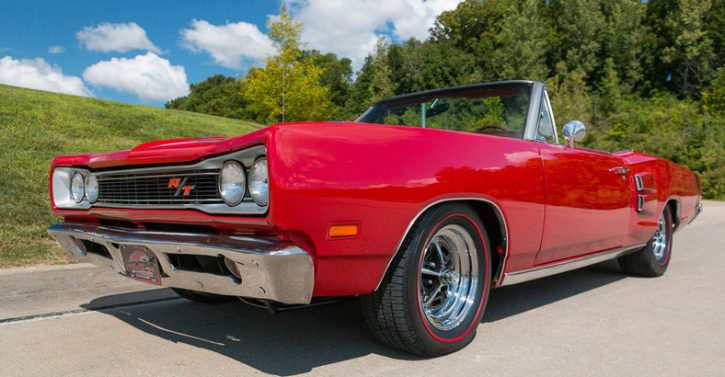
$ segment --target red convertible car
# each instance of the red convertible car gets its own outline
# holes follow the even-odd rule
[[[312,304],[338,296],[359,296],[364,316],[374,335],[386,344],[420,355],[441,355],[461,348],[471,341],[485,309],[490,290],[617,258],[624,272],[645,276],[662,276],[671,260],[673,233],[693,221],[701,209],[701,181],[694,173],[671,162],[631,150],[611,153],[574,147],[585,136],[585,126],[576,120],[565,125],[560,139],[544,83],[528,81],[508,81],[439,89],[390,98],[376,103],[355,122],[278,124],[238,137],[153,141],[122,152],[57,157],[52,164],[50,177],[52,209],[63,219],[48,230],[72,257],[111,269],[127,277],[174,288],[179,295],[195,301],[214,302],[234,297],[272,309]]]

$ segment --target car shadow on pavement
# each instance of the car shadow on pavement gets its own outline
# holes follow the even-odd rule
[[[219,304],[205,304],[180,299],[148,304],[101,310],[102,313],[110,315],[144,332],[175,343],[182,343],[219,353],[264,373],[287,376],[309,372],[318,367],[358,358],[372,353],[401,360],[419,360],[415,356],[387,347],[377,342],[367,330],[356,300],[341,303],[282,312],[274,316],[264,310],[236,301]],[[136,295],[135,292],[116,296]],[[114,298],[109,296],[102,298],[107,301]],[[82,307],[93,307],[93,302]]]
[[[263,310],[234,301],[221,304],[202,304],[180,299],[167,300],[153,304],[134,305],[100,310],[144,332],[169,341],[186,344],[219,353],[265,373],[287,376],[309,372],[318,367],[375,354],[401,360],[419,360],[420,358],[385,346],[376,341],[365,325],[357,301],[353,300],[342,303],[283,312],[273,316]],[[615,264],[599,264],[589,268],[496,290],[491,295],[483,322],[493,322],[591,290],[625,278]],[[96,301],[110,302],[120,300],[127,303],[140,293],[128,293],[98,298],[82,307],[97,311]]]
[[[556,275],[510,286],[506,286],[492,291],[489,300],[482,323],[490,323],[538,308],[624,279],[628,276],[621,271],[616,260],[610,260],[584,268]]]

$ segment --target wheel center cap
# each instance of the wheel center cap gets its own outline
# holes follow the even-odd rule
[[[456,285],[459,283],[460,279],[460,274],[456,271],[447,271],[445,274],[445,278],[448,283],[449,284]]]

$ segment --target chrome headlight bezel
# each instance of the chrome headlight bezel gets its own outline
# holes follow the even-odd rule
[[[266,158],[258,158],[250,170],[249,177],[249,189],[252,199],[260,206],[268,206],[269,202],[269,187],[268,164]]]
[[[71,179],[70,194],[72,200],[78,203],[82,202],[85,196],[85,179],[82,173],[78,172],[74,173]]]
[[[95,203],[98,199],[98,195],[99,191],[98,186],[98,180],[95,174],[88,174],[85,180],[85,194],[86,198],[91,204]]]
[[[228,206],[233,207],[241,203],[246,192],[246,176],[244,168],[242,164],[236,161],[231,160],[225,162],[220,170],[218,184],[219,193],[222,199]]]

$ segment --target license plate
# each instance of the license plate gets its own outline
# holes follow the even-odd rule
[[[121,252],[126,271],[126,275],[131,278],[155,284],[161,284],[159,270],[158,261],[154,253],[147,248],[142,246],[137,246],[121,245]]]

